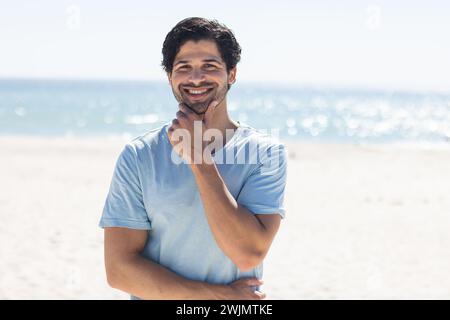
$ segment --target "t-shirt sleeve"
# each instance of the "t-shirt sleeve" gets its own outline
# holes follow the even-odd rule
[[[147,230],[151,230],[151,224],[144,205],[141,185],[138,172],[136,149],[132,145],[127,144],[121,153],[117,161],[107,197],[105,203],[100,221],[99,226],[103,228],[108,227],[124,227],[134,229]]]
[[[251,211],[256,214],[262,214],[279,213],[283,219],[285,216],[284,197],[286,181],[286,175],[287,163],[285,146],[281,144],[276,144],[268,148],[266,153],[261,157],[260,163],[247,179],[244,184],[237,198],[237,202]]]

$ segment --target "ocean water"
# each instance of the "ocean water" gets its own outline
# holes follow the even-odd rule
[[[286,139],[299,139],[320,142],[363,143],[420,142],[450,144],[450,95],[408,92],[356,90],[334,90],[323,88],[288,88],[246,84],[236,84],[228,94],[228,109],[233,118]],[[0,135],[11,134],[49,136],[79,136],[124,135],[133,137],[173,119],[177,110],[177,103],[168,84],[161,82],[78,81],[22,80],[2,79],[0,83]]]

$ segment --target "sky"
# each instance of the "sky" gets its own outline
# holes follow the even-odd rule
[[[67,0],[13,1],[0,0],[0,78],[54,78],[79,79],[167,80],[160,65],[162,44],[166,35],[177,22],[187,17],[196,16],[217,19],[232,29],[242,48],[242,57],[238,67],[238,81],[300,86],[352,87],[412,90],[450,91],[450,1],[439,0],[419,1],[369,1],[363,0],[323,1],[257,1],[253,0],[235,1],[155,1],[149,0],[105,1]]]

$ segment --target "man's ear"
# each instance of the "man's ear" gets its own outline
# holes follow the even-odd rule
[[[230,85],[234,84],[236,80],[237,66],[233,67],[235,68],[230,69],[229,73],[228,74],[228,84]]]
[[[172,86],[172,78],[171,73],[166,73],[170,86]]]

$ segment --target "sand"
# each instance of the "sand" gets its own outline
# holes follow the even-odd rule
[[[270,299],[331,299],[402,298],[413,299],[450,298],[450,184],[450,145],[439,148],[413,148],[405,146],[314,144],[305,142],[287,143],[289,152],[288,181],[286,199],[287,215],[265,262],[264,289]],[[106,282],[103,261],[103,232],[97,225],[109,185],[115,161],[126,140],[122,138],[42,138],[22,136],[0,136],[0,299],[128,299],[128,294],[109,288]]]

